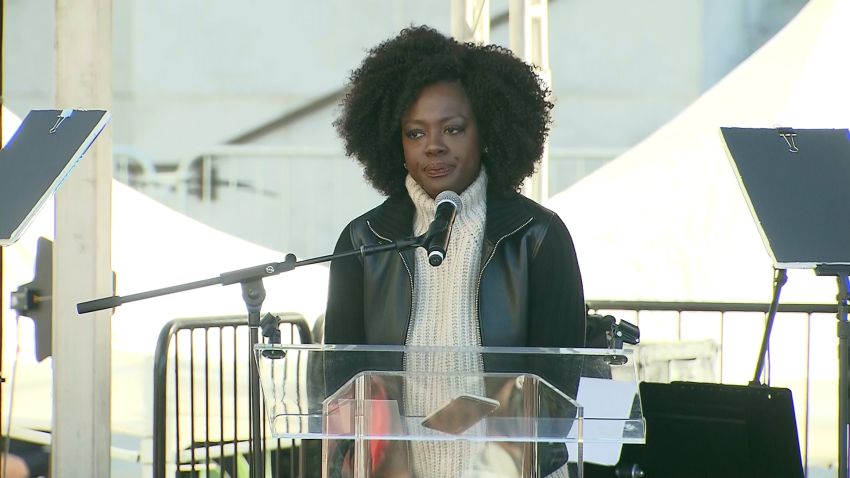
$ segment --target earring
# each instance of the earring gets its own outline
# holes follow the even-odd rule
[[[406,164],[406,163],[403,162],[403,168],[406,170],[408,170],[408,168]]]
[[[483,151],[484,154],[488,154],[489,152],[488,147],[486,146],[484,146]]]

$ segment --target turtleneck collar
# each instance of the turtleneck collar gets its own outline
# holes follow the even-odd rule
[[[481,188],[486,190],[486,235],[488,239],[494,242],[503,235],[508,233],[527,222],[531,215],[516,192],[496,192],[489,189],[485,183]],[[392,240],[396,240],[408,237],[412,234],[414,218],[417,210],[409,193],[405,191],[388,197],[384,203],[369,214],[368,221],[373,228],[380,236]],[[462,193],[462,201],[466,201]]]
[[[476,180],[460,194],[461,206],[456,220],[462,223],[484,217],[486,208],[487,174],[482,166]],[[421,223],[429,224],[433,219],[436,209],[436,201],[408,174],[405,180],[405,185],[416,210],[416,215],[419,220],[414,220],[414,224]],[[425,231],[414,230],[414,234],[420,234]]]

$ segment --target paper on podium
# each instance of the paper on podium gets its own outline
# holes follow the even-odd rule
[[[112,117],[106,110],[61,110],[42,110],[32,111],[27,115],[14,135],[0,152],[0,202],[3,206],[0,210],[0,246],[10,245],[17,241],[43,204],[58,188]]]
[[[585,443],[584,448],[584,461],[609,466],[615,465],[619,460],[622,447],[622,443],[600,443],[595,441],[601,437],[613,437],[622,436],[624,431],[622,417],[629,417],[630,413],[637,390],[637,385],[632,382],[624,382],[585,377],[581,377],[579,385],[577,401],[583,406],[585,419],[584,424]],[[577,447],[575,443],[568,443],[567,448],[571,457],[577,456]],[[575,435],[576,430],[572,429],[571,436]]]

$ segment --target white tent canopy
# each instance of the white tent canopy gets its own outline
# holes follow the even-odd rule
[[[731,168],[720,134],[719,127],[850,128],[850,67],[845,50],[850,43],[850,2],[835,0],[812,0],[787,27],[682,113],[631,150],[555,197],[547,204],[564,218],[574,238],[589,299],[770,302],[773,267]],[[816,277],[812,271],[791,271],[782,296],[783,302],[835,302],[835,278]]]

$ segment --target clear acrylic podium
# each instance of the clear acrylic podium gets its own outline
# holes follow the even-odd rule
[[[255,352],[271,432],[275,438],[321,439],[321,477],[349,476],[358,478],[448,476],[479,477],[524,477],[569,476],[582,476],[586,454],[617,455],[623,443],[645,443],[645,432],[633,358],[630,350],[515,348],[465,348],[329,345],[285,345],[257,344]]]

